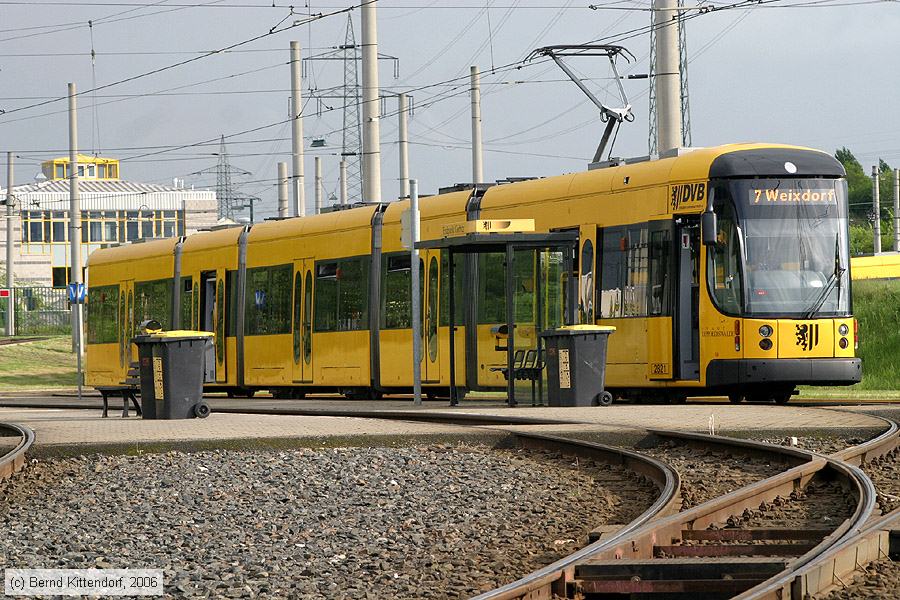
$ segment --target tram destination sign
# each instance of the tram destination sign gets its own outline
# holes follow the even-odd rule
[[[837,203],[837,193],[835,189],[817,188],[805,188],[807,189],[778,187],[764,188],[751,187],[748,192],[748,200],[751,205],[809,204],[820,205],[833,205]]]

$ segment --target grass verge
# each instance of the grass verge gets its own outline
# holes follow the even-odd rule
[[[71,338],[67,336],[57,336],[41,340],[0,346],[0,391],[10,391],[70,388],[77,386],[76,367],[76,358],[71,349]]]

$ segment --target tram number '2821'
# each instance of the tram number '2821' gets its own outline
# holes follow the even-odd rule
[[[651,363],[651,374],[656,375],[663,375],[668,374],[669,370],[668,369],[669,365],[666,363]]]
[[[694,208],[701,206],[705,206],[707,196],[706,191],[706,182],[692,183],[671,186],[671,210]]]

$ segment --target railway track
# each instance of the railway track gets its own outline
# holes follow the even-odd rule
[[[781,473],[668,517],[661,517],[617,533],[513,583],[476,597],[480,600],[497,599],[567,597],[610,597],[639,594],[643,597],[682,597],[701,594],[703,598],[803,598],[826,589],[839,581],[842,563],[846,573],[847,553],[859,553],[859,536],[878,537],[881,557],[887,554],[885,523],[897,523],[898,516],[888,516],[871,525],[876,499],[875,486],[857,465],[891,451],[897,446],[898,428],[891,421],[886,432],[873,440],[829,457],[802,450],[750,441],[665,431],[651,432],[662,439],[679,440],[689,444],[741,447],[751,454],[780,455],[791,467]],[[850,514],[835,526],[798,529],[794,526],[748,527],[740,525],[743,515],[781,503],[802,501],[802,490],[838,484],[857,501]],[[860,561],[851,559],[850,572]],[[822,576],[831,569],[832,578]]]
[[[47,339],[46,337],[28,337],[18,338],[12,337],[14,338],[6,338],[0,339],[0,346],[18,344],[37,341],[41,341]]]
[[[658,491],[657,499],[637,519],[615,531],[604,531],[597,541],[510,584],[477,596],[479,600],[506,598],[613,597],[618,594],[663,597],[691,594],[709,598],[804,598],[825,593],[844,583],[869,563],[889,554],[891,530],[900,528],[900,508],[879,518],[876,514],[876,489],[859,465],[871,464],[897,449],[900,439],[896,424],[885,420],[889,425],[887,432],[868,442],[827,456],[801,449],[753,441],[671,431],[650,431],[663,448],[692,448],[694,453],[682,452],[681,459],[701,456],[713,447],[724,453],[743,455],[771,463],[780,472],[748,485],[738,477],[735,490],[682,510],[684,479],[666,463],[666,451],[659,451],[656,458],[621,448],[558,436],[505,431],[514,446],[619,465],[652,481]],[[762,525],[747,518],[754,515],[763,519],[771,508],[813,502],[825,495],[833,499],[849,497],[855,501],[843,515],[839,501],[834,504],[834,524],[797,528],[797,523]],[[572,421],[460,415],[451,422],[470,426],[555,425]],[[0,461],[0,474],[8,475],[21,467],[34,435],[15,426],[0,426],[22,438],[19,444]],[[329,411],[336,416],[411,419],[410,413],[345,414]],[[764,477],[766,472],[750,469],[751,476]],[[423,415],[423,419],[449,421]],[[235,412],[272,412],[261,410]]]
[[[16,424],[6,423],[0,423],[0,436],[1,448],[12,447],[0,457],[0,480],[8,478],[25,466],[25,455],[34,442],[34,432],[28,427]],[[8,444],[10,438],[17,438],[19,439]]]
[[[878,515],[870,511],[868,518],[851,529],[840,539],[804,564],[793,567],[739,596],[739,600],[760,599],[777,599],[781,600],[819,597],[844,586],[871,563],[900,552],[897,533],[900,528],[900,508],[895,508],[886,514]],[[835,453],[834,458],[851,465],[870,465],[879,462],[889,455],[895,455],[900,444],[900,431],[896,423],[890,422],[890,427],[885,433],[866,443]],[[876,490],[873,484],[873,505],[882,489]],[[895,486],[894,492],[900,492]]]

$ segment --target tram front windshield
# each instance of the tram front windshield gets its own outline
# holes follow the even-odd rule
[[[720,309],[727,314],[758,317],[812,318],[849,315],[849,256],[846,183],[843,179],[786,179],[753,179],[722,182],[715,185],[714,209],[718,217],[717,243],[708,250],[708,276],[710,291]]]

